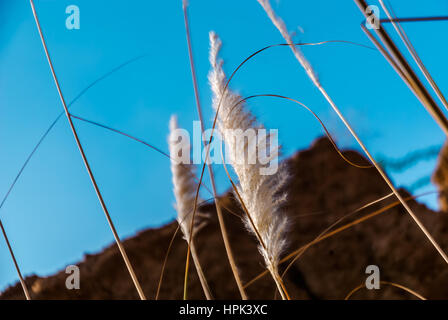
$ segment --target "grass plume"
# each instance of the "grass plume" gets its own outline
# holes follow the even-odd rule
[[[214,172],[212,167],[209,163],[207,166],[214,198],[217,216],[223,241],[229,263],[239,291],[242,299],[247,301],[247,295],[245,291],[240,277],[229,241],[227,230],[218,198]],[[200,101],[193,54],[190,32],[188,14],[188,0],[183,0],[182,4],[184,16],[185,30],[187,42],[189,59],[196,104],[198,114],[201,126],[201,131],[204,132],[205,128],[202,113],[202,109]],[[188,276],[188,256],[187,258],[185,277],[184,290],[185,292]],[[202,171],[200,180],[202,183],[202,179],[204,167]],[[204,142],[204,147],[206,147],[205,140]],[[193,220],[195,214],[193,211]],[[196,191],[199,192],[199,187]],[[200,188],[201,183],[199,185]]]
[[[267,267],[274,279],[283,298],[286,298],[284,290],[278,272],[278,265],[281,255],[285,249],[287,244],[286,232],[288,228],[288,219],[281,210],[282,206],[286,199],[286,193],[282,191],[288,176],[284,165],[273,175],[263,174],[263,166],[258,160],[251,164],[248,158],[255,153],[260,154],[261,149],[265,148],[269,150],[269,161],[277,159],[279,150],[268,142],[270,136],[257,140],[256,136],[249,136],[247,141],[239,145],[231,130],[239,129],[243,131],[250,130],[264,130],[263,126],[257,123],[255,117],[245,109],[245,104],[239,103],[241,97],[226,88],[226,77],[222,67],[223,61],[218,59],[221,42],[215,33],[210,32],[210,61],[212,68],[209,74],[209,80],[213,94],[213,106],[216,111],[221,101],[220,113],[218,115],[218,128],[228,148],[228,155],[233,168],[239,179],[239,184],[237,191],[240,201],[246,212],[244,221],[248,229],[257,236],[259,243],[259,250],[263,257]],[[249,156],[245,159],[245,153]]]
[[[177,220],[185,239],[190,246],[192,257],[205,295],[208,301],[213,298],[201,266],[193,240],[195,236],[190,231],[197,233],[204,224],[203,214],[197,213],[195,221],[195,229],[192,228],[193,220],[192,212],[195,202],[196,185],[195,181],[195,177],[192,166],[178,161],[179,155],[179,151],[188,153],[179,157],[190,157],[190,142],[182,136],[180,141],[178,141],[179,134],[177,131],[178,128],[176,116],[172,116],[170,120],[169,150],[170,151],[172,178],[176,202],[175,206],[177,213]]]

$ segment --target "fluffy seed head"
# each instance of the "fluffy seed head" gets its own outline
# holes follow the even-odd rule
[[[281,18],[276,15],[271,6],[269,0],[257,0],[263,8],[274,25],[278,29],[282,36],[285,40],[290,46],[296,58],[300,63],[314,84],[318,87],[320,86],[318,78],[316,74],[311,65],[300,50],[295,46],[289,33],[284,22]]]
[[[173,180],[174,193],[176,201],[175,208],[178,214],[177,219],[183,233],[184,237],[187,241],[190,237],[190,232],[192,221],[195,197],[197,185],[195,181],[195,177],[193,165],[181,163],[178,158],[184,158],[186,155],[179,155],[178,152],[188,152],[189,157],[190,145],[188,138],[182,135],[182,131],[178,131],[177,116],[172,116],[169,123],[170,133],[168,141],[171,160],[172,182]],[[203,214],[197,213],[195,217],[195,233],[203,224]]]
[[[277,273],[277,267],[280,256],[287,244],[286,232],[288,227],[288,219],[281,210],[286,198],[284,188],[288,175],[286,167],[282,164],[275,175],[261,175],[263,166],[259,161],[251,163],[241,158],[252,152],[269,151],[269,159],[276,160],[279,152],[278,147],[271,146],[269,134],[261,140],[249,135],[246,143],[238,144],[234,135],[235,129],[240,129],[240,133],[249,130],[265,129],[262,125],[257,123],[255,118],[246,108],[245,103],[240,103],[241,97],[237,94],[229,90],[224,90],[226,85],[226,76],[222,68],[223,62],[217,57],[222,43],[214,32],[210,32],[210,61],[212,69],[209,74],[209,80],[213,94],[213,106],[216,112],[219,104],[218,128],[226,144],[226,151],[230,153],[229,158],[233,168],[239,179],[238,191],[253,221],[254,226],[246,215],[244,219],[247,228],[255,234],[259,234],[265,247],[260,243],[259,248],[268,268],[273,272]]]

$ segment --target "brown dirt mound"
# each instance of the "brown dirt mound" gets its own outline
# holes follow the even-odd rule
[[[285,276],[285,285],[293,299],[342,299],[355,287],[366,280],[365,268],[372,264],[380,266],[381,280],[395,282],[408,287],[431,299],[448,299],[448,267],[405,211],[398,206],[348,229],[313,246],[295,263]],[[350,166],[339,157],[326,138],[316,140],[310,149],[299,152],[287,161],[291,166],[290,200],[286,210],[293,222],[288,253],[312,240],[337,219],[353,210],[391,192],[374,169],[360,169]],[[31,276],[26,279],[33,299],[139,299],[115,244],[100,253],[86,256],[79,264],[81,277],[81,290],[66,290],[65,285],[66,274],[64,270],[50,277]],[[201,262],[215,299],[239,299],[239,295],[227,261],[213,205],[207,205],[202,209],[211,213],[210,221],[197,235],[196,242]],[[174,222],[158,229],[148,229],[125,241],[125,246],[148,298],[154,298],[164,256],[177,224]],[[245,283],[264,270],[254,239],[245,229],[240,219],[226,211],[225,215],[231,243],[242,278]],[[186,251],[186,242],[177,236],[168,260],[160,296],[161,299],[182,299],[183,281]],[[423,205],[411,200],[410,205],[442,247],[448,250],[448,220],[445,214],[432,211]],[[399,289],[382,285],[380,290],[361,290],[352,297],[359,299],[413,299],[413,296]],[[246,289],[251,299],[274,299],[276,288],[270,276],[265,276]],[[189,284],[189,299],[205,298],[192,265]],[[24,299],[20,286],[18,283],[1,293],[0,299]],[[392,197],[345,220],[344,224],[392,203],[396,200]],[[224,206],[236,213],[242,214],[241,208],[228,193],[222,200]],[[348,151],[344,154],[354,162],[367,162],[357,152]],[[403,195],[408,196],[407,192],[402,190]]]

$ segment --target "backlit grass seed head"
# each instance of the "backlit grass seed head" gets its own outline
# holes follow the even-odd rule
[[[182,159],[189,158],[190,144],[189,139],[183,135],[184,130],[178,130],[177,117],[173,115],[170,120],[170,133],[168,141],[170,151],[172,178],[175,198],[176,200],[175,208],[178,214],[177,219],[186,240],[190,239],[190,232],[193,214],[194,204],[197,185],[195,181],[194,166],[189,164],[181,163]],[[203,222],[204,215],[198,212],[195,217],[195,221],[194,232],[198,231],[199,228],[203,226],[204,220]],[[184,152],[188,154],[178,154]],[[198,204],[200,201],[198,198]]]
[[[314,84],[318,87],[320,86],[318,78],[314,70],[309,62],[305,57],[299,48],[295,46],[284,22],[280,17],[276,15],[271,6],[269,0],[257,0],[263,8],[270,19],[274,25],[279,31],[288,44],[291,45],[291,49],[293,52],[296,58],[305,70],[308,75]]]
[[[220,108],[218,118],[218,128],[226,144],[226,151],[230,152],[229,158],[233,168],[239,179],[238,191],[253,221],[254,227],[246,215],[244,219],[247,228],[254,234],[258,233],[266,247],[260,243],[259,248],[269,270],[276,274],[279,259],[287,244],[286,232],[288,228],[288,219],[281,210],[286,198],[284,187],[289,174],[285,165],[281,165],[275,174],[269,175],[261,174],[263,166],[258,160],[255,164],[240,159],[250,152],[256,152],[267,148],[270,160],[277,160],[279,152],[278,146],[273,147],[269,142],[269,135],[261,139],[257,139],[252,136],[247,139],[247,143],[237,145],[237,141],[234,137],[234,129],[249,130],[264,130],[263,126],[257,123],[255,117],[247,110],[244,103],[236,104],[242,100],[239,95],[229,90],[224,90],[226,85],[226,76],[223,70],[223,61],[217,58],[221,46],[221,42],[215,33],[210,32],[210,61],[212,69],[209,74],[209,80],[213,94],[213,106],[216,111],[220,102]]]

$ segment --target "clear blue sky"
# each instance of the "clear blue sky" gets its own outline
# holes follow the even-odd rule
[[[91,82],[123,62],[141,54],[149,54],[144,58],[127,66],[91,89],[72,107],[74,113],[125,131],[167,150],[168,121],[171,114],[178,113],[180,125],[191,131],[193,120],[197,119],[188,61],[181,1],[34,0],[64,95],[68,102]],[[81,259],[85,253],[97,252],[114,241],[84,168],[66,120],[62,118],[30,163],[0,214],[24,273],[47,275]],[[378,156],[401,157],[414,150],[442,144],[444,139],[442,132],[378,52],[350,45],[332,44],[302,48],[316,70],[323,84],[374,154]],[[62,109],[41,45],[28,1],[0,0],[0,127],[0,198],[4,195],[27,155],[49,125]],[[130,237],[140,230],[170,222],[174,216],[170,169],[167,159],[144,146],[91,125],[75,122],[81,139],[120,236]],[[200,93],[207,120],[211,120],[210,93],[207,82],[208,62],[208,31],[215,30],[225,43],[222,52],[227,73],[254,51],[267,45],[284,42],[256,1],[190,0],[190,17],[193,46],[196,60]],[[263,93],[276,93],[298,99],[319,114],[342,147],[357,147],[350,136],[308,79],[287,47],[272,49],[254,59],[237,75],[231,86],[245,96]],[[296,31],[295,41],[314,42],[329,40],[347,40],[371,45],[359,27],[362,17],[353,1],[318,0],[314,1],[274,0],[272,5],[291,31]],[[278,128],[285,157],[306,146],[323,133],[320,127],[309,114],[292,104],[267,98],[251,101],[251,109],[268,128]],[[406,24],[405,28],[423,60],[444,92],[448,91],[448,74],[446,70],[446,36],[448,22]],[[396,1],[390,1],[399,16],[448,15],[448,2],[444,0],[416,1]],[[397,185],[406,186],[431,173],[435,164],[434,158],[393,177]],[[18,279],[2,238],[0,244],[0,290]],[[81,30],[65,29],[65,8],[72,3],[78,5],[81,12]],[[216,168],[221,193],[229,187],[221,168]],[[434,207],[434,197],[426,197],[424,201]],[[416,191],[434,190],[434,186],[429,185]]]

